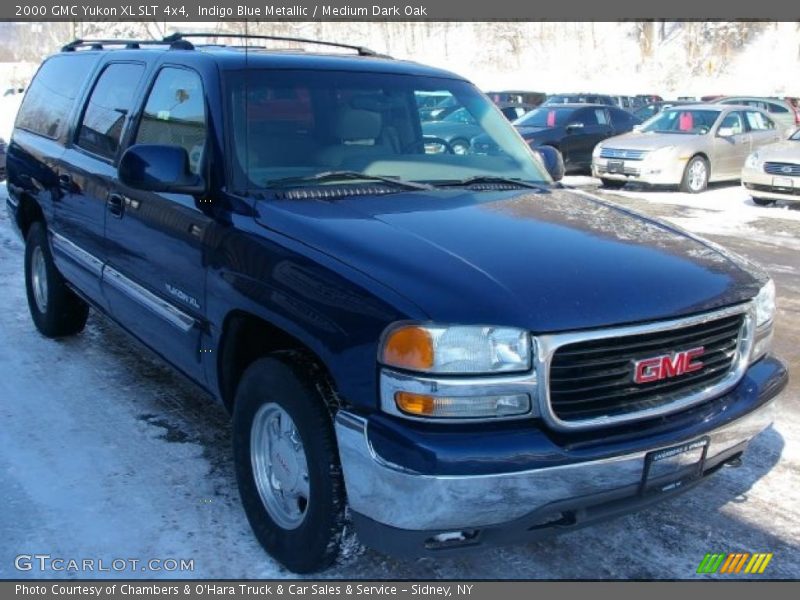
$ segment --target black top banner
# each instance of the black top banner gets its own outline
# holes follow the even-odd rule
[[[572,1],[476,0],[386,0],[321,2],[313,0],[274,2],[262,0],[184,0],[129,2],[122,0],[86,0],[78,2],[67,0],[14,0],[0,4],[0,21],[157,21],[174,23],[228,20],[281,21],[532,21],[540,20],[595,21],[664,19],[669,20],[764,20],[797,21],[800,17],[798,3],[785,0],[728,0],[724,1],[671,0],[664,2],[633,0]]]

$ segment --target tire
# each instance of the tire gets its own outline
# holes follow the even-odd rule
[[[236,392],[233,419],[233,449],[238,486],[245,513],[257,539],[268,553],[287,568],[296,573],[311,573],[330,567],[338,556],[345,519],[345,495],[331,415],[322,392],[326,387],[326,380],[307,358],[298,353],[277,353],[257,360],[246,369]],[[299,441],[302,454],[296,449]]]
[[[753,201],[756,205],[761,206],[770,206],[775,204],[777,202],[773,199],[753,197],[752,198]]]
[[[695,156],[690,159],[685,168],[680,187],[681,192],[694,194],[703,192],[707,189],[709,177],[709,164],[707,160],[701,156]]]
[[[601,187],[608,189],[620,189],[624,187],[627,182],[626,181],[610,180],[612,179],[601,178]]]
[[[457,139],[450,142],[450,146],[453,154],[462,155],[469,153],[470,145],[468,141],[463,139]]]
[[[87,320],[89,309],[89,305],[72,291],[54,264],[49,244],[45,224],[37,221],[31,225],[26,237],[25,260],[25,278],[27,297],[31,317],[38,331],[48,338],[57,338],[76,334],[83,330]]]

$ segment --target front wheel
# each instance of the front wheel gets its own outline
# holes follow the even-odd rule
[[[753,202],[757,205],[760,206],[769,206],[774,205],[776,201],[773,199],[764,198],[752,197]]]
[[[680,191],[695,194],[705,191],[708,185],[709,175],[709,163],[701,156],[695,156],[686,165],[680,187]]]
[[[30,313],[36,327],[43,335],[53,338],[76,334],[83,329],[87,320],[89,309],[89,305],[74,293],[69,287],[54,263],[48,241],[46,226],[40,222],[33,222],[26,236],[25,259],[25,276],[27,297]]]
[[[245,371],[236,394],[233,421],[233,444],[236,472],[241,499],[248,519],[257,538],[266,551],[294,573],[311,573],[329,567],[337,557],[344,525],[345,494],[331,417],[322,393],[325,383],[308,366],[308,361],[299,355],[279,353],[257,360]]]
[[[452,153],[458,155],[464,155],[468,153],[470,148],[470,143],[466,140],[461,139],[457,139],[450,142],[450,148],[452,149]]]
[[[601,187],[608,189],[620,189],[624,187],[627,181],[614,180],[603,178],[601,178]]]

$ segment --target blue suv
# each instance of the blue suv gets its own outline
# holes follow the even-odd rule
[[[198,43],[200,37],[176,34],[159,42],[77,40],[44,62],[26,94],[8,150],[8,211],[26,242],[25,274],[30,314],[42,335],[56,337],[80,333],[91,307],[102,312],[223,403],[231,411],[236,472],[243,506],[257,538],[270,554],[296,573],[320,570],[336,559],[345,525],[353,526],[364,543],[395,554],[438,556],[493,544],[522,542],[589,524],[681,493],[742,454],[750,439],[771,423],[774,399],[787,383],[787,370],[771,353],[775,288],[763,271],[741,258],[674,227],[558,184],[559,161],[532,151],[490,100],[467,81],[451,73],[341,45],[328,55]],[[447,140],[424,134],[418,99],[429,94],[450,98],[468,112],[496,152],[455,151]]]

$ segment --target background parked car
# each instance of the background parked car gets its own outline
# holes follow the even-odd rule
[[[748,106],[758,108],[768,113],[773,120],[785,131],[792,130],[800,126],[800,111],[788,100],[770,97],[740,96],[733,96],[719,99],[714,102],[722,104]]]
[[[5,140],[0,136],[0,181],[6,180],[6,162],[7,146]]]
[[[449,94],[447,94],[431,106],[421,107],[419,111],[421,122],[427,122],[441,120],[459,108],[461,107],[456,98]]]
[[[653,94],[639,94],[635,96],[642,101],[641,102],[645,104],[659,102],[663,100],[661,96]]]
[[[510,103],[522,105],[528,105],[535,107],[543,103],[547,97],[546,93],[527,91],[507,90],[505,91],[493,91],[487,92],[487,96],[494,102],[499,105],[505,103]]]
[[[598,104],[608,106],[616,106],[617,104],[610,95],[587,93],[571,93],[567,94],[557,94],[549,95],[542,105],[571,104]]]
[[[743,186],[750,191],[754,202],[762,206],[772,204],[777,200],[785,200],[795,202],[800,202],[800,129],[798,129],[786,140],[764,146],[750,154],[746,160],[742,172],[741,178]]]
[[[592,172],[607,187],[619,187],[630,181],[659,185],[679,185],[682,192],[697,193],[705,190],[710,181],[731,180],[739,179],[744,162],[750,152],[783,137],[773,120],[760,109],[716,104],[691,104],[668,108],[646,122],[639,131],[612,138],[596,146],[593,156]]]
[[[497,103],[498,108],[509,121],[514,121],[534,109],[534,106],[527,104],[509,103]]]
[[[645,121],[665,109],[673,106],[690,103],[688,101],[674,100],[667,101],[661,101],[649,103],[633,111],[634,116],[643,121]]]
[[[638,98],[633,96],[618,95],[614,95],[610,97],[615,101],[615,105],[618,107],[633,113],[637,109],[642,106],[643,102]]]
[[[628,112],[618,108],[602,105],[569,104],[561,105],[540,106],[514,122],[515,127],[531,147],[552,146],[562,153],[566,172],[584,171],[590,168],[593,147],[599,142],[611,136],[629,131],[640,121]],[[473,152],[490,155],[494,150],[487,136],[478,136],[473,141]]]
[[[423,134],[429,138],[438,138],[447,142],[453,154],[465,154],[469,152],[472,138],[484,131],[472,115],[463,107],[459,107],[441,120],[426,122],[422,123]]]

